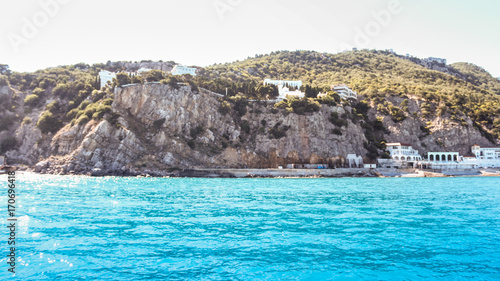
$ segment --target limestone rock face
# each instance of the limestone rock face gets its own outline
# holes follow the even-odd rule
[[[192,92],[189,86],[182,86],[178,89],[157,83],[148,83],[143,85],[132,85],[116,90],[113,110],[134,120],[128,123],[139,122],[143,128],[154,127],[154,121],[165,119],[160,128],[153,132],[142,132],[145,142],[155,146],[155,152],[165,164],[183,167],[197,166],[212,167],[276,167],[291,161],[309,163],[312,159],[316,162],[335,157],[344,156],[349,153],[365,154],[363,143],[365,139],[361,126],[349,122],[348,128],[342,128],[342,136],[330,133],[336,127],[327,120],[333,110],[341,114],[345,112],[345,108],[323,106],[319,112],[306,115],[271,113],[272,104],[249,103],[247,114],[241,117],[241,122],[237,122],[231,115],[222,115],[218,110],[220,106],[219,96],[208,91]],[[195,140],[196,144],[194,149],[188,146],[186,140],[190,139],[191,130],[199,126],[205,129]],[[286,136],[278,139],[272,138],[267,131],[275,125],[286,129]],[[241,127],[242,122],[247,122],[250,128],[246,133]],[[233,147],[223,148],[222,143],[230,143]],[[205,150],[219,150],[213,155]],[[265,126],[260,124],[265,119]],[[261,133],[257,132],[262,126]]]
[[[491,146],[492,144],[474,127],[471,119],[466,116],[459,116],[464,122],[453,121],[450,116],[431,116],[424,121],[421,117],[421,112],[416,101],[410,99],[409,106],[409,111],[416,114],[419,118],[411,115],[401,122],[397,123],[393,122],[390,116],[386,116],[383,121],[385,127],[389,129],[390,133],[386,135],[387,142],[401,142],[410,143],[423,156],[430,151],[440,151],[459,152],[461,156],[468,154],[472,145],[477,144],[484,146]],[[430,131],[430,135],[421,129],[426,126]]]
[[[327,163],[339,166],[344,165],[347,154],[367,155],[363,144],[367,141],[360,120],[356,124],[347,119],[347,126],[337,127],[328,120],[334,111],[340,116],[353,113],[349,106],[330,106],[322,105],[319,111],[302,115],[275,110],[271,102],[248,102],[246,114],[238,116],[234,110],[227,114],[222,114],[219,110],[222,96],[203,89],[193,91],[190,86],[179,84],[177,88],[155,82],[142,84],[127,85],[115,90],[112,111],[119,116],[118,121],[91,121],[85,125],[66,126],[53,136],[43,134],[35,127],[36,121],[20,126],[15,134],[19,144],[17,151],[9,152],[10,156],[31,165],[36,165],[36,170],[49,173],[83,173],[96,175],[119,174],[148,174],[163,175],[168,171],[195,167],[260,168],[274,168],[293,163]],[[460,124],[445,117],[437,117],[424,121],[420,116],[417,101],[410,100],[408,107],[411,113],[404,121],[396,123],[388,116],[384,117],[383,122],[387,132],[384,137],[389,142],[409,142],[423,155],[428,151],[457,151],[464,155],[472,144],[491,145],[472,125],[472,121],[466,117]],[[369,112],[370,118],[376,118],[376,113],[372,108]],[[430,134],[421,130],[427,126]]]
[[[32,165],[38,161],[38,157],[44,149],[39,146],[39,143],[42,139],[42,134],[40,130],[36,127],[34,123],[22,125],[16,130],[15,135],[19,145],[17,150],[10,151],[7,155],[8,158],[22,162]]]

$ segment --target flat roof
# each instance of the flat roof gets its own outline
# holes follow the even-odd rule
[[[398,145],[405,146],[412,146],[411,144],[405,143],[395,142],[393,143],[386,143],[386,146],[400,146]]]

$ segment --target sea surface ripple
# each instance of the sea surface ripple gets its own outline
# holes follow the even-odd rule
[[[7,271],[6,256],[8,252],[6,219],[2,220],[2,230],[0,280],[500,280],[500,177],[417,178],[262,179],[139,178],[66,176],[56,176],[17,173],[17,207],[18,221],[16,247],[18,261],[15,276]],[[7,213],[6,187],[0,196],[4,217]],[[7,183],[7,176],[0,176],[0,182]]]

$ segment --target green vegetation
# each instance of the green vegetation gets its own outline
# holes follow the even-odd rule
[[[390,115],[395,122],[400,122],[407,118],[408,106],[405,102],[398,106],[388,103],[384,105],[387,97],[396,96],[421,100],[421,109],[424,118],[433,118],[436,113],[455,115],[468,115],[479,128],[487,138],[500,139],[499,121],[494,124],[500,114],[500,81],[475,65],[462,63],[454,64],[450,68],[450,74],[428,69],[412,61],[384,51],[373,51],[364,50],[360,51],[331,54],[308,51],[285,51],[273,52],[268,55],[258,55],[243,61],[210,66],[200,72],[200,76],[213,85],[210,89],[223,94],[226,86],[229,95],[234,95],[239,92],[244,94],[250,91],[248,85],[258,86],[265,78],[299,80],[304,81],[306,86],[324,89],[335,83],[343,83],[348,85],[359,94],[364,96],[371,106],[384,115]],[[335,105],[330,100],[318,99],[320,103]],[[444,103],[445,110],[436,111],[440,103]],[[249,99],[257,94],[248,94]],[[231,86],[240,85],[240,88]],[[309,94],[310,98],[315,94]]]
[[[39,103],[40,99],[41,98],[37,95],[35,94],[29,94],[24,100],[25,105],[32,107],[37,105]]]
[[[301,115],[310,112],[314,112],[319,111],[320,107],[319,102],[312,98],[305,97],[303,98],[291,97],[287,99],[277,103],[274,106],[275,108],[284,109],[289,113],[295,113]]]
[[[329,91],[326,96],[324,96],[317,98],[318,102],[322,104],[325,104],[329,106],[335,106],[340,103],[341,99],[339,95],[335,92],[331,91]]]
[[[143,77],[147,82],[151,82],[160,81],[165,78],[164,77],[163,72],[159,70],[151,70],[142,74]]]
[[[13,136],[9,136],[7,137],[1,141],[0,146],[0,154],[3,154],[8,151],[15,149],[18,143],[17,144],[17,139]]]
[[[347,127],[348,123],[347,120],[340,118],[339,117],[337,112],[332,112],[330,117],[329,120],[331,123],[338,127],[343,127],[341,126]]]
[[[4,75],[0,75],[0,86],[8,86],[9,84],[7,76]]]
[[[219,111],[222,115],[224,115],[228,114],[231,110],[232,106],[231,105],[228,101],[223,100],[220,104]]]
[[[117,86],[120,87],[124,85],[131,84],[131,80],[128,74],[121,72],[116,74],[116,78],[113,78],[113,87]]]
[[[27,125],[32,123],[32,119],[30,117],[26,116],[23,118],[23,120],[21,124],[23,125]]]
[[[280,122],[277,122],[273,127],[269,129],[268,134],[269,132],[269,138],[272,139],[278,139],[282,138],[286,136],[286,131],[288,131],[290,127],[291,126],[282,126]]]
[[[237,116],[240,117],[246,114],[247,110],[248,101],[247,100],[243,95],[238,94],[238,95],[229,98],[229,100],[234,104],[232,107],[235,111]]]
[[[166,120],[166,118],[161,118],[153,122],[153,126],[155,129],[156,130],[162,129],[161,128]]]
[[[37,123],[37,127],[43,132],[41,133],[54,133],[58,131],[62,126],[62,122],[55,116],[49,111],[44,111],[40,117]]]
[[[421,118],[424,123],[440,116],[467,127],[468,117],[472,120],[472,125],[492,142],[500,140],[500,81],[494,78],[482,68],[466,63],[457,63],[447,67],[448,73],[422,67],[417,59],[408,60],[388,52],[363,50],[333,54],[304,51],[286,51],[274,52],[268,55],[258,55],[243,61],[214,65],[199,70],[197,76],[185,75],[176,76],[157,70],[148,71],[141,74],[129,76],[123,64],[110,62],[103,64],[88,65],[83,63],[41,70],[31,73],[11,72],[7,65],[0,65],[0,86],[8,85],[14,89],[15,94],[9,102],[1,105],[5,112],[11,112],[1,118],[10,118],[14,121],[29,125],[32,120],[24,115],[42,112],[36,125],[44,133],[54,133],[64,125],[85,124],[91,120],[97,121],[105,119],[118,126],[118,117],[110,111],[114,96],[113,88],[132,83],[159,82],[176,89],[189,85],[194,93],[204,88],[223,95],[220,99],[219,112],[223,115],[230,115],[241,129],[243,139],[252,140],[251,133],[268,134],[270,138],[278,139],[286,136],[287,127],[279,124],[269,128],[264,120],[255,127],[250,126],[251,122],[241,120],[243,116],[254,116],[259,111],[248,101],[275,99],[278,95],[278,88],[273,85],[262,85],[264,78],[295,80],[302,80],[306,98],[300,99],[291,97],[274,105],[271,113],[304,114],[319,111],[322,106],[337,106],[343,108],[344,114],[332,113],[328,120],[336,126],[330,133],[341,135],[349,120],[362,126],[367,140],[365,147],[369,152],[369,157],[386,156],[383,135],[387,132],[380,118],[375,120],[375,116],[390,118],[395,122],[401,122],[410,117]],[[330,90],[331,84],[345,83],[363,97],[361,102],[341,100],[338,94]],[[113,83],[101,89],[98,72],[103,69],[119,73]],[[197,127],[190,132],[192,139],[187,142],[193,149],[196,145],[195,140],[201,132]],[[153,122],[153,127],[158,131],[166,121],[160,119]],[[419,138],[430,134],[429,128],[423,125]],[[0,130],[7,130],[12,122],[1,122]],[[318,92],[328,93],[317,99]],[[238,145],[226,141],[224,145]],[[25,97],[23,106],[21,97]],[[46,105],[47,100],[54,101]]]
[[[203,126],[199,125],[197,127],[193,128],[190,129],[190,136],[194,139],[196,139],[200,133],[201,134],[204,131]]]
[[[338,135],[342,135],[342,131],[338,128],[334,128],[331,133]]]

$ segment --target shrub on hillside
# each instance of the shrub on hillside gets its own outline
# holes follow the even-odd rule
[[[222,101],[220,104],[219,108],[219,112],[223,115],[225,115],[229,113],[231,109],[231,105],[230,103],[226,101]]]
[[[117,86],[120,87],[124,85],[132,83],[130,77],[125,73],[121,72],[116,74],[116,78],[113,78],[113,86]]]
[[[332,112],[330,116],[329,121],[333,124],[338,127],[342,127],[343,126],[347,127],[348,121],[344,119],[339,117],[337,112]]]
[[[89,122],[90,118],[86,115],[84,115],[86,114],[82,115],[77,119],[76,123],[79,125],[83,125]]]
[[[26,116],[23,118],[23,120],[21,124],[23,125],[27,125],[32,123],[32,119],[30,117]]]
[[[164,77],[162,71],[158,70],[149,70],[151,71],[144,72],[142,75],[144,79],[148,82],[162,81],[160,80],[164,79]]]
[[[27,96],[24,101],[25,105],[32,107],[37,105],[39,103],[40,99],[41,98],[37,95],[35,94],[31,94]]]
[[[285,108],[288,112],[292,112],[300,115],[304,114],[308,112],[312,112],[319,111],[320,107],[320,105],[318,101],[316,101],[312,98],[303,98],[291,97],[287,99],[275,104],[274,108]]]
[[[8,76],[2,75],[0,75],[0,86],[8,86],[9,84],[7,77]]]
[[[52,94],[59,97],[65,97],[67,94],[69,89],[67,84],[59,84],[52,90]]]
[[[37,127],[43,132],[41,133],[54,133],[58,131],[62,125],[62,122],[55,116],[49,111],[44,111],[39,119],[37,123]]]
[[[162,85],[163,84],[168,85],[175,89],[177,89],[179,88],[178,79],[174,76],[169,76],[164,79],[160,81]]]
[[[17,145],[17,139],[13,136],[9,136],[2,140],[2,141],[0,145],[0,153],[2,153],[2,154],[6,152],[14,149]]]

